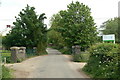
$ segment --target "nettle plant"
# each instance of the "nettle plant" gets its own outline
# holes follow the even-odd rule
[[[93,77],[98,78],[117,78],[119,77],[118,72],[118,52],[119,54],[118,50],[118,46],[117,44],[109,43],[103,43],[95,45],[94,45],[90,47],[89,51],[91,55],[90,56],[88,63],[84,68],[83,70],[84,70],[92,75]]]

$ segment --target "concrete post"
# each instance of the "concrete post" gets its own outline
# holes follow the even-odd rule
[[[75,46],[72,46],[72,53],[75,54]]]
[[[10,48],[11,50],[11,58],[12,62],[17,63],[18,60],[20,60],[20,61],[25,59],[26,49],[26,47],[12,47]]]
[[[25,59],[26,49],[26,47],[19,47],[19,54],[18,52],[17,57],[19,60],[23,59],[21,60]]]
[[[11,49],[11,61],[15,63],[17,63],[17,55],[19,52],[19,47],[13,47],[9,48]]]
[[[77,45],[75,47],[75,54],[80,54],[80,47],[81,46]]]

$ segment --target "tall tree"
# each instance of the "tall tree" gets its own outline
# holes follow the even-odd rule
[[[44,19],[46,19],[45,15],[44,13],[40,15],[37,15],[35,11],[35,8],[33,7],[31,7],[27,5],[28,6],[24,9],[22,9],[22,10],[19,14],[17,18],[16,16],[16,22],[13,22],[14,26],[15,25],[8,35],[7,34],[5,41],[3,42],[9,43],[9,42],[11,43],[6,45],[13,46],[26,46],[28,48],[32,48],[36,46],[37,48],[38,53],[42,53],[46,51],[45,48],[46,48],[47,36],[47,27],[44,23]]]
[[[48,32],[48,43],[52,43],[54,47],[55,46],[58,48],[60,48],[64,46],[65,45],[62,35],[61,37],[61,33],[57,32],[55,29],[61,26],[57,25],[59,24],[59,20],[61,19],[59,14],[55,14],[51,17],[50,22],[50,26],[51,26]]]
[[[86,48],[90,45],[94,43],[96,39],[96,33],[97,35],[96,28],[96,27],[93,19],[91,15],[90,8],[82,3],[79,3],[78,1],[74,3],[75,2],[73,2],[67,6],[67,10],[63,10],[59,12],[60,16],[60,18],[62,19],[58,20],[59,25],[58,23],[58,26],[61,26],[56,30],[61,33],[61,34],[64,39],[64,40],[68,47],[70,47],[70,48],[75,45],[79,45],[82,46],[80,47],[84,49]]]
[[[104,30],[102,30],[103,34],[107,35],[108,34],[115,34],[116,42],[120,42],[120,39],[117,38],[119,37],[118,34],[120,31],[118,28],[120,20],[120,18],[117,18],[117,17],[113,19],[110,19],[105,22],[101,25],[101,28],[104,28]]]

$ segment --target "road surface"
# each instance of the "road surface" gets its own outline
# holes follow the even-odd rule
[[[18,63],[10,65],[9,66],[15,70],[16,70],[14,74],[15,74],[16,78],[88,78],[88,76],[87,76],[81,71],[79,70],[86,64],[84,63],[78,63],[72,62],[70,61],[70,57],[67,55],[63,55],[58,51],[54,49],[49,48],[47,49],[48,55],[40,56],[32,58],[22,62],[23,63]]]

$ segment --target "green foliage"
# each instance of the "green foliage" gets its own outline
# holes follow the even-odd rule
[[[103,42],[102,37],[103,36],[97,36],[97,42],[95,43],[102,43]]]
[[[73,61],[78,62],[87,62],[89,59],[90,54],[88,53],[79,53],[81,54],[76,54],[72,55],[73,59]]]
[[[64,43],[63,39],[59,32],[58,32],[54,30],[51,30],[49,31],[47,37],[48,35],[48,44],[53,44],[50,46],[54,46],[58,48],[59,48],[63,47]]]
[[[47,42],[47,27],[44,23],[44,19],[46,19],[45,14],[43,13],[39,15],[36,14],[35,9],[34,7],[31,7],[27,5],[27,7],[21,11],[20,12],[18,16],[17,18],[16,16],[16,22],[13,22],[14,26],[15,25],[9,33],[8,35],[3,38],[3,42],[4,46],[10,48],[8,47],[15,46],[23,46],[29,48],[37,47],[38,51],[38,53],[43,52],[41,51],[45,51]]]
[[[11,56],[11,53],[7,53],[9,52],[5,53],[1,53],[2,55],[3,56],[7,56],[5,57],[10,56]]]
[[[3,80],[5,78],[12,78],[11,71],[12,70],[10,70],[4,66],[2,66],[2,76]]]
[[[6,63],[12,63],[11,56],[3,56],[2,54],[2,62],[4,62],[4,58],[6,58]],[[21,59],[17,59],[17,61],[18,63],[23,61],[23,59],[19,60]]]
[[[36,56],[38,55],[34,54],[30,53],[32,54],[26,54],[27,59],[28,58],[31,58]]]
[[[37,51],[36,49],[26,49],[26,57],[28,58],[37,56],[36,50]]]
[[[2,56],[2,62],[4,62],[4,58],[6,58],[6,63],[11,63],[11,56]]]
[[[67,6],[67,10],[63,10],[58,13],[57,15],[61,16],[59,18],[59,20],[57,17],[57,21],[56,25],[58,26],[55,30],[59,32],[60,32],[67,47],[70,48],[74,45],[79,45],[83,48],[85,49],[86,48],[92,44],[96,41],[96,36],[97,32],[96,31],[96,27],[93,19],[91,15],[90,8],[82,3],[79,3],[78,1],[74,3],[73,2]]]
[[[60,23],[59,22],[61,19],[61,17],[59,13],[56,14],[55,14],[51,17],[50,22],[50,26],[51,26],[50,30],[51,28],[54,29],[58,27],[61,27],[59,25]]]
[[[58,31],[54,30],[60,26],[58,24],[60,23],[58,23],[60,19],[61,19],[59,14],[54,14],[51,18],[50,22],[50,26],[51,26],[48,33],[48,44],[52,44],[52,46],[54,46],[59,49],[63,47],[65,45],[63,37],[62,38],[61,33],[57,32]]]
[[[46,52],[44,52],[39,55],[47,55],[49,53]],[[37,53],[37,55],[38,55],[38,54]]]
[[[4,62],[4,58],[6,58],[6,63],[10,63],[11,61],[11,52],[8,50],[2,50],[2,54],[1,52],[2,58],[2,62]]]
[[[5,57],[6,59],[6,63],[12,63],[11,58],[11,51],[7,50],[2,50],[2,54],[1,52],[2,58],[2,62],[4,62]],[[23,61],[23,59],[19,60],[21,59],[17,59],[17,61],[18,63]]]
[[[118,34],[120,31],[118,28],[120,25],[119,26],[120,18],[117,18],[116,16],[116,18],[108,20],[101,25],[101,28],[105,28],[106,29],[102,30],[103,34],[107,34],[105,35],[110,34],[115,34],[116,42],[120,42],[120,39],[117,38],[119,38]]]
[[[71,54],[71,50],[68,48],[63,48],[59,50],[61,51],[60,52],[63,54]]]
[[[83,69],[84,71],[91,75],[93,76],[91,77],[98,78],[120,78],[120,75],[118,73],[118,66],[119,68],[118,63],[118,46],[117,44],[109,43],[101,43],[103,44],[92,45],[94,46],[90,47],[89,51],[91,54],[87,64]]]

